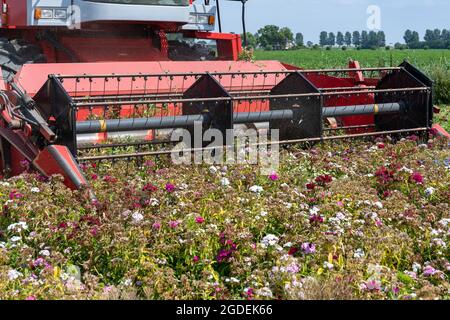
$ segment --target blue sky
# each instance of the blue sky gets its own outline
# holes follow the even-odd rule
[[[322,30],[337,32],[338,31],[350,31],[367,29],[367,20],[370,16],[366,12],[369,5],[378,5],[381,10],[381,30],[385,31],[387,38],[387,43],[403,42],[404,31],[409,28],[418,31],[422,39],[425,29],[443,28],[450,29],[450,0],[247,0],[247,30],[253,33],[266,24],[274,24],[280,26],[286,26],[292,29],[294,33],[299,32],[303,33],[306,41],[318,42],[319,34]],[[232,1],[220,0],[222,15],[223,31],[240,33],[242,29],[241,18],[241,3]]]

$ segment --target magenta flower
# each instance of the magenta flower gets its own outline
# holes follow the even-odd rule
[[[301,245],[301,248],[305,254],[311,254],[315,253],[316,249],[315,244],[306,242]]]
[[[28,296],[25,300],[31,300],[29,301],[33,300],[37,300],[35,296],[33,295]]]
[[[91,177],[92,180],[97,180],[98,179],[98,175],[96,174],[92,174]]]
[[[279,179],[278,175],[274,172],[273,173],[269,175],[269,179],[273,181],[277,181]]]
[[[177,226],[178,228],[178,225],[181,223],[178,221],[170,221],[169,223],[169,227],[173,228],[174,230]]]
[[[159,222],[155,222],[154,224],[153,222],[152,228],[156,230],[160,229],[161,228],[161,224]]]
[[[167,183],[169,184],[166,184],[165,188],[167,192],[173,192],[175,190],[175,186],[173,184]]]
[[[198,256],[194,256],[193,258],[193,262],[196,263],[199,261],[199,257]]]
[[[411,175],[410,179],[418,184],[422,184],[424,182],[424,178],[423,177],[420,173],[416,172],[415,172]]]
[[[195,218],[195,222],[198,224],[201,224],[205,222],[205,219],[203,217],[199,216]]]

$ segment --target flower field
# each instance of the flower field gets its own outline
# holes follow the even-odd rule
[[[345,299],[450,299],[450,150],[447,140],[431,136],[429,141],[422,141],[414,135],[394,144],[390,139],[347,141],[318,144],[307,149],[292,147],[281,150],[279,170],[268,176],[259,174],[258,168],[250,165],[208,166],[173,166],[168,158],[151,158],[136,164],[123,162],[86,164],[83,168],[97,196],[97,201],[90,200],[86,191],[69,191],[57,176],[48,181],[32,172],[0,182],[0,196],[3,206],[0,218],[0,299]]]

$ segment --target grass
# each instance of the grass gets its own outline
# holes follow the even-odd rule
[[[449,105],[445,105],[441,106],[440,114],[435,115],[435,120],[448,132],[450,132],[450,106]]]
[[[258,60],[277,60],[304,68],[309,69],[317,69],[343,67],[347,65],[350,59],[355,60],[360,62],[362,67],[383,67],[398,66],[402,61],[407,60],[427,74],[435,81],[436,103],[443,104],[450,104],[450,50],[345,50],[306,50],[286,51],[255,51],[255,58]]]

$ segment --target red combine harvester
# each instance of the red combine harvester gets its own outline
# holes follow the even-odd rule
[[[214,32],[218,1],[166,0],[0,0],[2,5],[0,51],[0,65],[4,79],[0,84],[0,133],[2,161],[0,167],[4,176],[21,174],[25,161],[46,176],[62,174],[68,187],[79,188],[87,184],[79,166],[79,162],[126,159],[168,152],[154,151],[149,147],[161,142],[159,132],[179,128],[191,128],[200,121],[203,129],[215,128],[224,133],[238,125],[265,123],[272,129],[280,129],[280,144],[389,134],[426,133],[432,128],[432,81],[408,62],[393,68],[361,68],[357,62],[350,62],[349,68],[328,70],[303,70],[275,61],[246,62],[237,60],[242,50],[240,35]],[[324,127],[324,119],[336,118],[337,127]],[[182,39],[202,39],[207,44],[189,43]],[[211,41],[216,41],[216,50],[207,49]],[[136,149],[133,153],[121,152],[131,146]],[[91,150],[102,150],[101,155],[92,155]],[[135,137],[124,143],[123,137]],[[332,134],[343,129],[344,135]],[[106,155],[105,150],[114,150]]]

